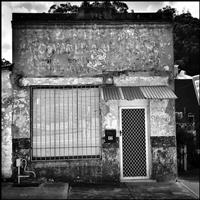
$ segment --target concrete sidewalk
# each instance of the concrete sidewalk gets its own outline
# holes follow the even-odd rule
[[[195,197],[199,199],[199,181],[189,180],[184,179],[181,178],[177,180],[179,181],[177,182],[181,182],[179,183],[181,184],[192,193]]]
[[[141,182],[121,183],[117,185],[85,185],[87,184],[79,185],[73,185],[71,186],[67,183],[58,183],[54,182],[52,183],[43,183],[38,187],[13,187],[11,183],[2,183],[2,199],[195,199],[195,197],[184,187],[178,182]]]
[[[178,182],[133,182],[131,183],[124,183],[117,186],[106,185],[90,186],[75,186],[70,187],[69,198],[70,199],[195,199],[195,197],[185,188]]]
[[[182,185],[196,197],[194,198],[198,198],[199,200],[199,168],[195,167],[195,168],[193,167],[186,171],[182,171],[180,170],[178,178],[178,183],[179,181],[181,185]]]
[[[14,187],[12,183],[1,183],[1,198],[4,199],[67,199],[68,197],[68,192],[69,184],[67,183],[57,183],[53,182],[55,183],[43,183],[41,184],[37,187]]]

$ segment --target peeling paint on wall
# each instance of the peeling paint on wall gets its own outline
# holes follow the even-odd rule
[[[162,147],[156,148],[153,147],[152,150],[152,178],[156,179],[158,181],[164,181],[173,180],[176,178],[177,174],[177,170],[176,159],[177,159],[176,152],[176,148],[174,147],[170,147],[166,148]]]
[[[13,90],[13,94],[14,98],[13,103],[13,122],[12,126],[13,132],[13,138],[30,138],[30,90],[29,88],[27,89]]]
[[[103,82],[103,78],[94,78],[90,77],[84,78],[62,78],[60,77],[54,78],[50,77],[52,78],[23,78],[20,80],[20,84],[23,86],[27,86],[42,85],[76,85],[90,85],[88,84],[95,85],[102,84]]]
[[[10,80],[10,73],[12,72],[6,71],[2,71],[1,78],[2,81],[1,92],[2,97],[1,98],[2,111],[1,114],[2,125],[1,130],[2,137],[1,138],[1,153],[2,157],[1,162],[2,174],[2,178],[10,178],[12,175],[12,133],[11,129],[12,119],[12,105],[13,101],[12,92],[12,86]]]
[[[107,182],[119,182],[120,174],[119,157],[119,148],[116,148],[115,145],[111,144],[106,146],[108,147],[107,148],[103,148],[102,155],[102,179]]]
[[[174,110],[173,103],[170,103],[174,101],[175,100],[150,100],[150,116],[151,136],[175,136],[175,123]]]
[[[105,117],[105,121],[104,121],[103,125],[105,128],[106,129],[116,129],[117,125],[117,120],[113,114],[112,113],[108,113]]]
[[[21,75],[20,84],[23,87],[14,87],[13,114],[12,130],[13,134],[13,161],[19,157],[28,159],[28,168],[36,171],[37,178],[50,178],[56,180],[62,180],[76,182],[88,182],[92,183],[105,181],[120,182],[120,149],[119,142],[120,114],[119,110],[120,106],[133,106],[143,104],[147,107],[149,120],[151,148],[152,178],[159,180],[175,176],[176,168],[176,148],[173,142],[175,139],[175,133],[174,100],[139,100],[129,101],[125,100],[115,101],[100,101],[101,127],[100,135],[101,149],[101,156],[99,159],[79,160],[64,160],[57,162],[51,161],[41,162],[39,161],[35,162],[31,161],[31,151],[30,122],[31,118],[30,107],[30,90],[29,86],[46,85],[84,85],[88,84],[95,85],[102,84],[105,72],[112,75],[116,86],[145,86],[164,85],[173,87],[173,53],[172,32],[171,25],[167,24],[151,24],[139,23],[130,25],[129,24],[113,25],[74,25],[67,26],[63,24],[51,26],[47,24],[42,26],[35,24],[22,26],[15,24],[13,31],[13,36],[18,39],[14,40],[13,51],[13,61],[15,64],[13,74]],[[117,136],[116,143],[105,143],[104,133],[106,129],[115,129]],[[3,92],[4,96],[10,96],[7,92]],[[4,98],[9,103],[9,98]],[[13,87],[17,83],[13,83]]]
[[[167,76],[152,76],[148,74],[150,73],[141,73],[140,76],[132,74],[128,75],[123,75],[118,77],[114,77],[114,82],[116,85],[117,86],[153,86],[168,85],[168,81],[169,77]]]
[[[28,29],[20,28],[13,31],[14,38],[18,38],[18,40],[14,40],[14,54],[15,70],[19,72],[23,71],[24,75],[37,77],[54,75],[72,77],[82,75],[93,75],[101,73],[105,70],[108,71],[120,71],[124,70],[141,71],[149,71],[153,70],[164,71],[170,71],[173,67],[173,59],[172,52],[173,48],[171,27],[163,26],[158,24],[154,25],[145,24],[145,25],[136,24],[134,25],[124,25],[120,28],[109,27],[97,25],[94,27],[91,25],[86,25],[80,28],[76,27],[66,28],[58,25],[54,27],[54,29],[46,27],[44,28],[30,28]]]
[[[119,116],[118,109],[118,101],[110,101],[106,102],[102,102],[101,108],[102,112],[102,125],[103,133],[105,129],[113,129],[118,130],[118,120]],[[103,135],[104,137],[104,132]]]

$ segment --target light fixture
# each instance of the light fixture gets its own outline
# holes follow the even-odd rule
[[[109,76],[105,76],[104,78],[103,76],[103,83],[106,85],[112,85],[113,83],[113,77]]]

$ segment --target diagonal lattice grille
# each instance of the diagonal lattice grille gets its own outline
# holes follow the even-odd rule
[[[123,141],[122,139],[123,153],[123,177],[130,177],[147,176],[146,169],[146,152],[145,131],[145,109],[122,109],[122,135]]]

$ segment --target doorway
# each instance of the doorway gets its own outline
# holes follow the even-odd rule
[[[121,159],[121,180],[124,181],[134,179],[148,179],[149,177],[148,162],[148,151],[147,118],[147,111],[146,107],[123,107],[120,109],[120,113],[121,123],[120,121],[121,129],[120,127],[121,133],[120,139]]]

